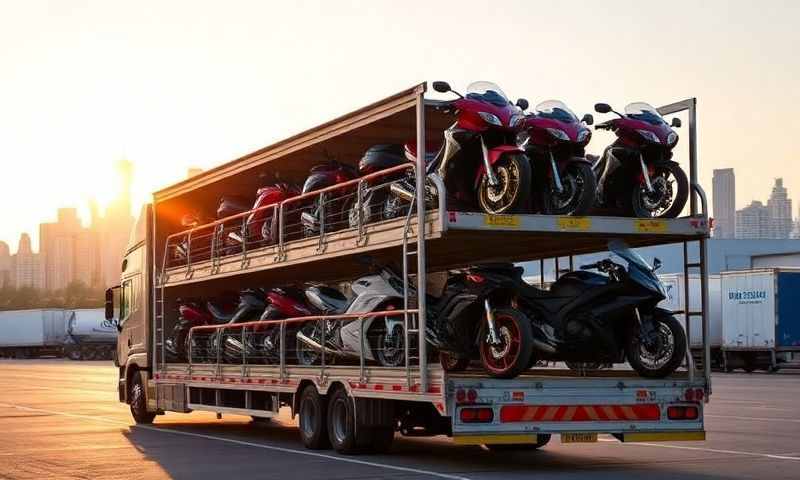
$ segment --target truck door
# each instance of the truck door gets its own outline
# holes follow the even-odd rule
[[[142,272],[143,246],[129,252],[123,263],[123,277],[120,292],[120,307],[119,312],[120,330],[117,345],[120,364],[125,364],[130,356],[147,353],[147,342],[145,320],[146,309],[144,307],[146,296],[144,291],[145,285]]]

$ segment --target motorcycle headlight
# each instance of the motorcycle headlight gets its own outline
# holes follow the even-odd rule
[[[530,136],[527,131],[522,131],[517,134],[516,139],[516,143],[518,147],[524,148],[530,140]]]
[[[581,143],[587,140],[590,134],[590,130],[588,129],[583,129],[578,133],[577,138],[577,143]]]
[[[636,130],[639,134],[647,140],[653,143],[661,143],[657,135],[654,133],[650,131],[646,130]]]
[[[568,141],[570,140],[569,135],[568,137],[567,133],[560,129],[552,128],[547,128],[547,130],[552,136],[561,140]]]
[[[515,114],[510,118],[509,125],[510,127],[515,128],[521,124],[525,117],[523,115]]]
[[[496,115],[486,112],[478,112],[479,116],[486,122],[492,125],[498,126],[502,126],[502,122],[501,121]]]
[[[678,140],[678,136],[675,132],[671,132],[668,136],[667,139],[667,143],[670,147],[674,146],[677,142]]]

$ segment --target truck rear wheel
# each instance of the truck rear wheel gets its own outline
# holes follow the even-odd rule
[[[344,388],[339,388],[332,394],[328,408],[328,432],[331,445],[338,452],[344,454],[355,454],[367,451],[372,443],[374,430],[364,427],[357,428],[356,424],[357,420],[355,410],[354,399],[350,397]],[[391,443],[386,436],[380,438],[382,445],[375,445],[376,449],[382,447],[388,449]]]
[[[67,350],[66,355],[69,359],[74,361],[78,361],[82,359],[82,355],[79,347],[69,347]]]
[[[327,428],[327,405],[326,398],[320,395],[314,385],[308,385],[303,389],[298,406],[299,416],[299,427],[302,440],[306,448],[317,450],[329,448],[330,446]]]
[[[132,376],[128,396],[130,400],[130,410],[134,419],[137,424],[151,424],[156,416],[155,412],[149,412],[147,409],[147,403],[144,383],[140,371],[136,371]]]

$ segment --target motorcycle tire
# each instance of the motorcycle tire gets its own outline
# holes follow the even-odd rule
[[[466,357],[458,357],[452,354],[441,351],[439,353],[439,361],[444,371],[449,372],[460,372],[465,371],[469,367],[470,359]]]
[[[655,215],[643,203],[646,195],[643,185],[638,185],[631,192],[626,200],[625,209],[630,216],[641,218],[674,218],[678,217],[684,208],[689,196],[689,183],[686,174],[676,162],[671,161],[656,163],[654,179],[660,178],[662,173],[670,174],[674,177],[677,190],[673,192],[673,200],[668,209]]]
[[[579,162],[572,162],[565,169],[561,177],[563,189],[563,193],[559,193],[551,186],[542,189],[542,213],[546,215],[565,215],[580,216],[588,214],[592,207],[596,197],[597,181],[594,173],[589,163]],[[566,197],[566,202],[558,202],[562,197]]]
[[[402,326],[395,325],[391,334],[382,328],[378,338],[378,347],[375,355],[382,367],[394,367],[405,366],[405,337]]]
[[[522,211],[529,209],[532,180],[532,174],[529,159],[525,154],[506,154],[492,166],[495,171],[500,182],[501,189],[498,195],[495,187],[491,187],[486,172],[480,179],[477,190],[478,204],[483,212],[489,214],[508,214]]]
[[[664,378],[673,373],[681,364],[686,356],[687,346],[686,336],[682,326],[672,315],[657,315],[652,319],[660,337],[659,350],[664,349],[662,342],[667,341],[673,346],[668,358],[659,365],[648,366],[642,355],[646,353],[647,346],[642,345],[638,332],[631,335],[625,346],[625,352],[629,365],[643,378]]]
[[[530,360],[534,350],[532,339],[533,333],[530,321],[525,315],[514,309],[495,309],[494,314],[495,327],[502,343],[500,347],[490,344],[488,338],[489,332],[487,322],[483,321],[481,326],[479,340],[479,347],[481,362],[484,368],[490,376],[497,378],[514,378],[527,369],[530,364]]]

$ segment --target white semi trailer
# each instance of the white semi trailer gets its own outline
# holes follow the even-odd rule
[[[0,357],[23,359],[44,356],[61,356],[63,350],[67,312],[62,309],[34,309],[28,310],[0,311]]]

